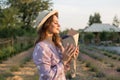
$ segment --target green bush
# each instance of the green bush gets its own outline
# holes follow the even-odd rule
[[[91,66],[90,69],[90,71],[97,72],[98,70],[96,66]]]
[[[20,44],[16,44],[15,46],[14,44],[15,52],[17,53],[21,52],[21,49]]]
[[[114,67],[114,63],[113,65],[111,62],[110,67]]]
[[[92,33],[85,33],[84,38],[85,43],[87,44],[91,43],[91,40],[96,36]]]
[[[120,67],[119,67],[116,69],[118,73],[119,71],[120,73]]]
[[[12,66],[11,68],[10,66],[10,71],[13,71],[11,72],[15,71],[19,71],[19,66]]]
[[[101,77],[105,77],[105,74],[102,72],[96,72],[96,77],[103,78]]]
[[[68,79],[72,79],[71,72],[69,70],[66,74],[66,78]]]
[[[0,63],[2,63],[3,57],[3,53],[1,49],[0,51]]]
[[[21,53],[20,52],[28,49],[33,46],[33,43],[31,41],[30,43],[28,42],[26,43],[19,43],[12,45],[14,46],[9,46],[5,48],[2,48],[0,51],[0,62],[2,62],[2,60],[6,60],[7,58],[17,54],[17,53]]]
[[[6,38],[10,37],[23,36],[36,36],[36,30],[34,28],[30,27],[31,29],[30,30],[26,30],[20,27],[18,28],[6,28],[0,29],[0,38]]]
[[[14,47],[10,46],[8,48],[7,46],[8,53],[8,57],[11,57],[15,52],[15,51]]]
[[[5,49],[4,47],[2,50],[2,54],[1,57],[2,55],[2,60],[6,60],[9,54],[7,48]]]
[[[8,80],[5,78],[9,77],[12,77],[13,75],[13,74],[9,72],[5,72],[1,74],[0,75],[0,80]]]
[[[27,57],[23,59],[20,64],[20,67],[24,67],[24,64],[27,64],[25,63],[31,60],[31,57]]]
[[[118,60],[120,61],[120,57]]]
[[[86,64],[86,67],[90,67],[91,65],[90,61],[89,63],[88,61]]]
[[[108,57],[112,57],[112,55],[108,53],[107,55]]]
[[[113,56],[112,59],[117,59],[117,57],[115,56]]]

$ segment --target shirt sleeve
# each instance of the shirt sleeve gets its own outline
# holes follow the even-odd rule
[[[46,47],[42,47],[39,45],[37,45],[34,50],[33,55],[33,60],[35,64],[36,64],[40,74],[40,79],[43,80],[52,80],[57,77],[61,74],[61,69],[63,69],[63,65],[62,62],[58,62],[56,65],[52,66],[51,63],[51,53],[50,53],[48,48]]]

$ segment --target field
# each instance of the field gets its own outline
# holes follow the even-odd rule
[[[105,51],[99,50],[97,48],[85,46],[81,45],[80,52],[81,50],[81,52],[78,59],[78,75],[80,72],[79,79],[77,80],[120,80],[120,56],[116,54]]]
[[[77,64],[77,77],[73,79],[69,79],[72,80],[120,80],[120,56],[116,54],[101,50],[98,49],[94,47],[84,46],[86,45],[81,45],[80,48],[80,53],[78,57]],[[0,64],[0,80],[38,80],[38,73],[36,67],[33,62],[31,57],[32,55],[33,48],[31,48],[18,54],[4,61]],[[68,74],[66,74],[67,78],[70,78]]]

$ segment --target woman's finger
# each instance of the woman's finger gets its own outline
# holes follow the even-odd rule
[[[76,58],[79,54],[79,49],[77,49],[75,53]]]
[[[69,55],[73,54],[76,50],[76,48],[74,47],[69,51]]]
[[[68,49],[67,51],[69,55],[70,53],[70,51],[74,48],[72,44],[71,44]]]
[[[65,48],[65,50],[66,52],[69,48],[70,44],[68,42]]]

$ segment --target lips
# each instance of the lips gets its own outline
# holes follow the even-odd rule
[[[61,31],[59,30],[61,29],[57,28],[58,31]]]

